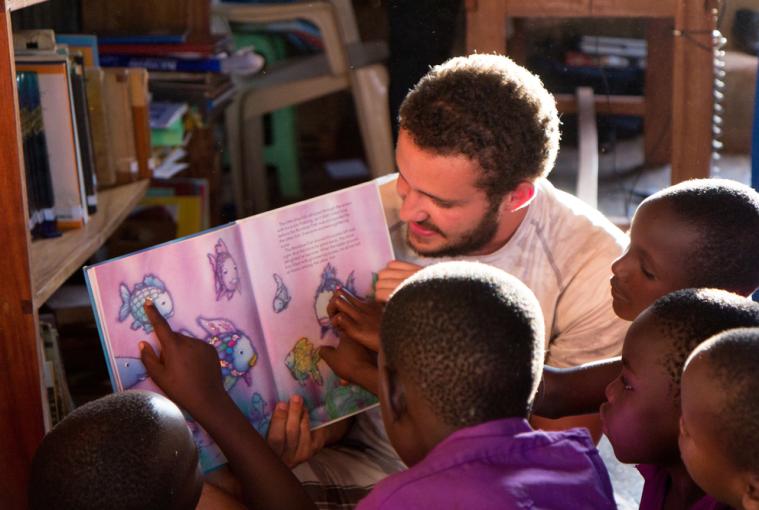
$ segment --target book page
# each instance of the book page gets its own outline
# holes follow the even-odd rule
[[[276,404],[277,392],[269,365],[253,294],[237,226],[232,225],[152,248],[87,268],[86,272],[114,390],[141,389],[162,392],[148,377],[140,358],[138,342],[142,340],[149,342],[157,352],[159,347],[143,309],[144,299],[151,298],[173,330],[209,343],[215,347],[219,355],[224,387],[255,428],[264,435],[268,427],[268,417]],[[198,425],[187,420],[200,451],[201,465],[205,471],[226,461],[217,447]]]
[[[391,244],[376,183],[369,182],[240,221],[241,234],[257,300],[259,314],[280,400],[286,400],[295,393],[302,396],[310,412],[312,428],[357,412],[376,403],[376,397],[356,386],[341,384],[339,379],[318,356],[318,348],[323,345],[337,345],[339,339],[329,323],[326,307],[335,290],[341,287],[362,298],[373,296],[373,284],[379,271],[393,258]]]

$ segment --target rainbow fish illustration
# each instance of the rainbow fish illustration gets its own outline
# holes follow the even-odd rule
[[[244,380],[249,387],[251,384],[250,369],[257,363],[258,355],[250,339],[230,321],[222,318],[212,319],[206,319],[199,317],[196,321],[207,334],[204,340],[216,348],[219,359],[225,390],[230,391],[240,379]]]
[[[119,322],[123,322],[131,315],[134,320],[130,327],[134,330],[142,328],[146,333],[150,333],[153,329],[144,311],[143,305],[147,299],[151,299],[159,312],[167,319],[174,314],[174,304],[171,296],[164,283],[154,275],[150,274],[145,276],[142,282],[136,284],[131,292],[125,283],[120,284],[119,290],[122,302],[118,318]]]
[[[305,385],[311,379],[319,385],[323,385],[323,379],[318,367],[320,357],[316,348],[306,337],[301,337],[295,344],[285,359],[285,364],[293,377],[300,385]]]
[[[320,334],[322,339],[328,330],[332,329],[330,324],[327,307],[334,292],[339,288],[344,288],[355,295],[355,279],[353,270],[350,273],[344,283],[337,279],[336,270],[329,262],[322,272],[320,284],[316,290],[314,301],[314,312],[321,328]]]
[[[215,254],[207,254],[214,276],[215,283],[216,301],[219,301],[224,296],[230,301],[236,292],[241,293],[241,282],[236,262],[228,250],[223,240],[219,239],[215,246]]]
[[[280,275],[276,273],[273,273],[273,277],[277,287],[276,286],[275,296],[272,303],[272,306],[275,313],[280,313],[286,309],[290,303],[291,299],[288,289]]]

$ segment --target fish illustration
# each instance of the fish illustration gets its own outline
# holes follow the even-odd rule
[[[137,384],[147,379],[148,375],[144,365],[140,358],[130,357],[115,357],[116,365],[121,383],[124,390],[128,390]]]
[[[327,307],[333,294],[341,286],[353,294],[356,294],[354,273],[352,270],[343,284],[336,276],[336,269],[328,262],[322,273],[320,284],[316,290],[314,301],[314,308],[315,314],[321,328],[320,336],[323,338],[327,331],[332,330],[327,311]]]
[[[222,318],[206,319],[200,317],[196,320],[207,335],[204,340],[216,348],[221,368],[225,390],[230,391],[239,379],[243,379],[247,385],[251,386],[251,378],[250,369],[256,364],[258,357],[257,353],[250,339],[230,321]]]
[[[305,385],[310,377],[318,385],[323,385],[323,380],[318,368],[320,357],[316,348],[306,337],[302,337],[296,342],[294,346],[285,358],[285,364],[296,381],[301,385]]]
[[[377,399],[374,395],[354,384],[344,384],[338,383],[332,389],[328,391],[325,397],[325,403],[328,419],[334,419],[354,413],[369,406],[377,403]]]
[[[261,434],[265,436],[268,429],[271,416],[271,412],[267,409],[269,406],[268,402],[264,399],[260,393],[256,392],[251,397],[248,415],[249,421],[254,428]]]
[[[131,292],[125,283],[120,284],[119,289],[122,302],[118,318],[119,322],[123,322],[131,315],[134,320],[131,325],[131,329],[135,330],[143,328],[146,333],[150,333],[153,329],[143,309],[144,304],[147,299],[151,299],[159,312],[167,319],[174,314],[174,304],[171,296],[164,283],[154,275],[150,274],[145,276],[142,282],[136,284]]]
[[[219,301],[223,295],[230,301],[236,292],[241,293],[241,283],[236,262],[228,250],[223,240],[219,239],[215,246],[215,254],[207,254],[214,276],[215,281],[216,301]]]
[[[288,306],[291,300],[291,297],[287,287],[279,274],[273,272],[273,277],[277,286],[272,305],[275,313],[279,313],[285,310]]]

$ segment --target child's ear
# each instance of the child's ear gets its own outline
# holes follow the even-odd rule
[[[384,372],[384,376],[381,380],[381,383],[384,387],[380,389],[387,396],[388,408],[391,413],[393,422],[399,421],[407,412],[407,407],[405,391],[396,371],[384,364],[381,368]]]
[[[744,490],[742,496],[742,506],[744,510],[759,510],[759,474],[752,472],[750,472],[745,475],[744,482]]]

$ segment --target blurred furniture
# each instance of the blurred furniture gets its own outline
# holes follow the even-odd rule
[[[713,86],[714,81],[712,32],[715,28],[715,17],[718,0],[477,0],[467,2],[467,51],[506,53],[506,23],[508,17],[523,18],[537,17],[554,18],[650,18],[647,32],[648,48],[645,103],[641,105],[627,96],[618,101],[612,96],[608,103],[610,112],[623,114],[644,108],[646,162],[656,165],[672,161],[671,182],[709,176],[712,150]],[[598,98],[596,108],[601,112],[605,98]]]
[[[374,178],[390,172],[394,169],[393,147],[387,97],[388,76],[385,68],[380,62],[388,55],[385,43],[362,43],[360,39],[350,0],[332,0],[273,4],[250,4],[226,3],[214,6],[213,13],[229,23],[262,23],[296,19],[309,21],[319,28],[324,46],[324,52],[316,55],[289,58],[269,65],[259,74],[247,79],[238,80],[239,91],[226,113],[226,131],[235,190],[238,217],[267,210],[269,205],[266,170],[263,160],[263,136],[262,115],[342,90],[349,90],[353,95],[368,165]]]

